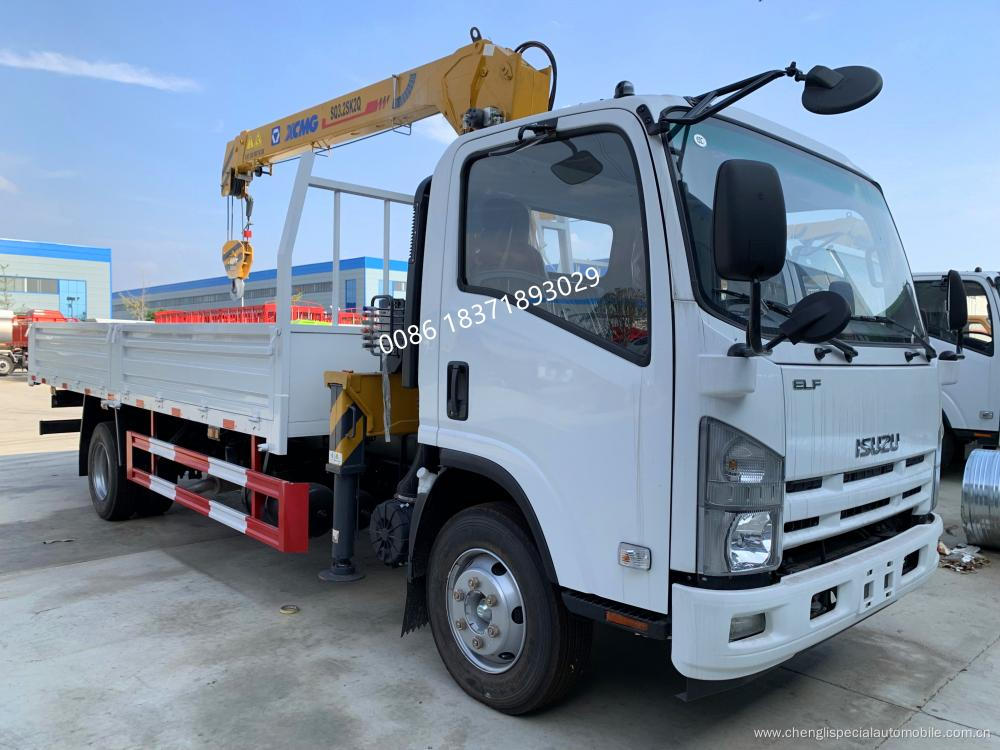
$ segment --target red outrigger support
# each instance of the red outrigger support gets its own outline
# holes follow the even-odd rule
[[[283,552],[307,552],[309,519],[308,506],[309,484],[289,482],[244,467],[214,458],[132,431],[126,431],[126,478],[185,507],[215,520]],[[223,503],[209,499],[133,465],[133,449],[150,454],[154,467],[157,456],[250,490],[251,494],[251,514],[245,514]],[[276,498],[278,505],[278,525],[274,526],[260,519],[260,511],[264,497]]]

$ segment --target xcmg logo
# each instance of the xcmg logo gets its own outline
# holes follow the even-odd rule
[[[856,439],[856,457],[860,458],[898,451],[900,440],[900,433],[890,434],[881,435],[861,438]]]
[[[292,140],[317,131],[319,127],[319,119],[317,114],[286,125],[285,141]]]

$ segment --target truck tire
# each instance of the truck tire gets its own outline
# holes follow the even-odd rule
[[[15,368],[15,362],[9,355],[0,355],[0,377],[5,377],[11,374]]]
[[[135,493],[134,503],[136,514],[141,517],[152,517],[164,514],[172,507],[174,501],[171,499],[147,489],[133,484],[129,489]],[[177,476],[175,471],[172,478],[162,471],[157,474],[169,481],[176,483]]]
[[[172,507],[174,501],[149,489],[130,483],[129,488],[134,494],[134,505],[137,517],[152,517],[164,514]],[[157,461],[156,476],[176,484],[181,473],[179,464],[160,457]]]
[[[547,579],[538,551],[515,510],[506,503],[489,503],[464,510],[448,521],[437,536],[432,547],[426,583],[430,625],[439,654],[452,677],[471,696],[497,710],[512,715],[523,714],[561,699],[581,676],[589,659],[593,623],[568,613],[555,587]]]
[[[119,465],[114,423],[108,421],[97,424],[91,437],[88,453],[88,483],[93,506],[99,517],[109,521],[119,521],[129,519],[135,512],[136,486],[126,480],[123,466]]]
[[[954,434],[950,429],[946,428],[943,433],[941,451],[941,462],[942,468],[946,469],[950,467],[955,460],[958,446],[961,446],[964,450],[964,446],[959,442]]]

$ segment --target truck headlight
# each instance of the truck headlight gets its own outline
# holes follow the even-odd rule
[[[726,551],[730,570],[735,571],[758,569],[766,565],[771,558],[774,539],[774,525],[771,513],[765,512],[740,513],[733,521],[728,532]]]
[[[781,525],[784,497],[784,475],[783,458],[772,450],[745,434],[717,420],[706,417],[701,421],[699,460],[699,508],[697,568],[699,574],[713,576],[761,572],[777,568],[781,561]]]

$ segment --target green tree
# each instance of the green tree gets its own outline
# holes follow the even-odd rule
[[[13,309],[14,303],[12,295],[13,281],[7,274],[8,264],[0,264],[0,309]]]

